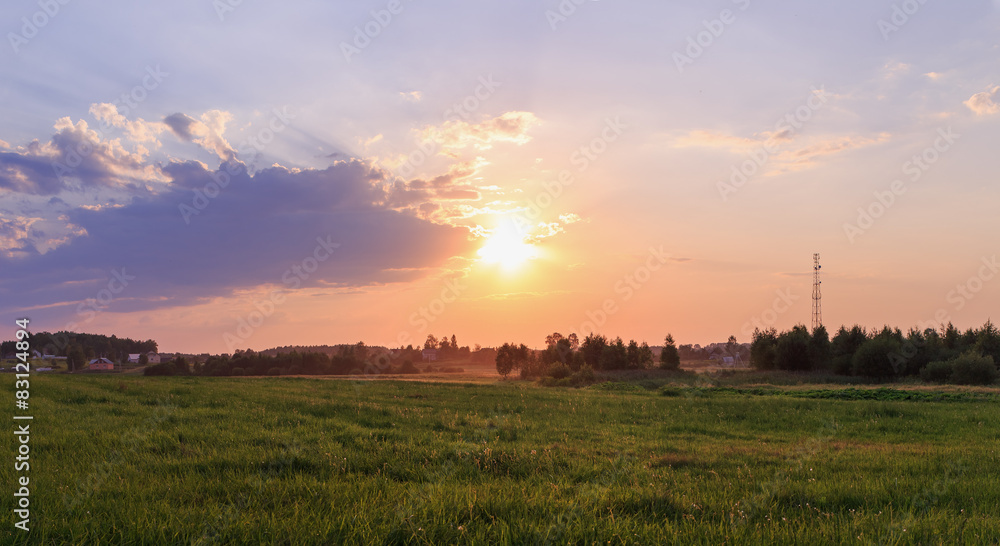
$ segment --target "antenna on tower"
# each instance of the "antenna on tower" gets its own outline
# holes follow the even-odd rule
[[[812,299],[813,299],[812,316],[812,326],[813,330],[822,325],[821,292],[821,287],[820,272],[821,268],[820,261],[820,254],[816,253],[813,255],[814,261],[814,275]]]

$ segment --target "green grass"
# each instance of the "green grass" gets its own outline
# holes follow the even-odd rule
[[[0,542],[46,544],[592,544],[792,544],[815,543],[906,544],[988,544],[1000,541],[1000,458],[997,453],[1000,410],[994,399],[862,400],[801,397],[790,390],[744,392],[737,388],[678,388],[672,396],[620,383],[577,389],[545,388],[515,381],[480,385],[278,379],[134,378],[120,376],[45,376],[32,378],[32,533],[3,530]],[[13,490],[13,464],[3,463],[0,483]],[[5,454],[13,460],[13,437],[7,433]]]

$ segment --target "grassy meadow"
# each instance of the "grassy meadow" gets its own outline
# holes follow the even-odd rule
[[[982,389],[977,396],[893,400],[890,391],[865,399],[794,396],[783,390],[676,386],[648,389],[625,383],[607,383],[579,389],[549,388],[514,381],[476,384],[283,378],[147,378],[117,375],[32,376],[31,533],[4,530],[4,544],[765,544],[842,543],[871,544],[992,544],[1000,540],[1000,468],[997,394]],[[12,464],[4,463],[0,478],[10,491],[15,479]],[[13,460],[13,436],[7,433],[5,453]],[[10,393],[14,377],[4,376]]]

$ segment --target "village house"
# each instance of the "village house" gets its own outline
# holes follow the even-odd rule
[[[161,359],[160,355],[154,352],[147,353],[148,363],[151,364],[157,364],[161,363]],[[129,353],[128,356],[128,363],[136,364],[140,362],[141,353],[137,353],[133,354]]]
[[[102,357],[102,358],[95,359],[88,362],[88,368],[93,371],[114,371],[114,364],[111,360]]]

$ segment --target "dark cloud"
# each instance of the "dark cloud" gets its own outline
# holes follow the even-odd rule
[[[213,173],[197,162],[174,162],[161,169],[170,182],[162,193],[136,196],[126,206],[70,210],[67,220],[87,233],[44,254],[33,252],[22,258],[1,258],[0,297],[8,309],[42,306],[94,298],[118,269],[135,278],[115,299],[113,310],[138,310],[182,305],[270,283],[281,285],[284,273],[312,255],[321,240],[341,245],[302,284],[306,286],[358,286],[410,280],[440,266],[450,257],[472,251],[466,229],[439,225],[393,209],[393,192],[400,184],[387,183],[385,173],[361,161],[347,161],[322,170],[265,169],[250,176],[239,162],[226,163]],[[226,185],[215,195],[213,180],[222,180]],[[189,223],[183,218],[182,205],[187,212]]]
[[[178,137],[186,141],[191,141],[195,136],[191,131],[192,126],[198,121],[182,113],[176,113],[165,117],[163,121],[171,130]]]
[[[66,117],[56,124],[57,131],[47,144],[35,140],[21,150],[10,152],[0,152],[0,188],[19,193],[39,195],[54,195],[72,187],[70,182],[77,182],[82,187],[113,187],[130,185],[132,178],[143,171],[144,165],[141,157],[115,147],[115,143],[99,140],[83,120],[74,125]]]

